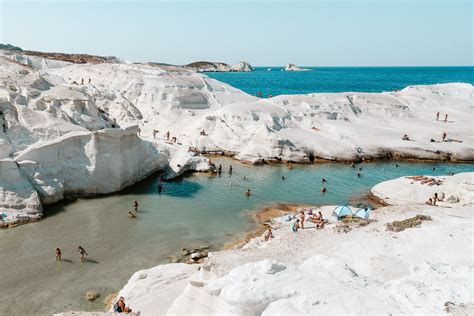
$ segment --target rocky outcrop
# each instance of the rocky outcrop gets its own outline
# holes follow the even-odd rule
[[[21,51],[23,50],[19,47],[9,44],[4,44],[0,43],[0,49],[10,50],[15,51]]]
[[[201,61],[197,62],[194,62],[183,67],[199,72],[227,72],[231,71],[231,66],[225,63],[219,62],[213,62]]]
[[[242,61],[232,66],[231,70],[233,71],[240,72],[250,72],[255,70],[253,68],[249,63]]]
[[[43,203],[53,203],[69,195],[91,195],[115,192],[133,184],[160,169],[165,169],[168,164],[168,156],[166,152],[162,152],[151,143],[139,139],[137,135],[137,125],[124,129],[106,129],[94,132],[72,132],[40,146],[29,148],[16,158],[29,181],[39,193]]]
[[[24,220],[31,220],[38,219],[42,214],[42,208],[39,197],[36,191],[22,173],[18,167],[17,163],[13,159],[7,158],[0,161],[0,222],[16,223],[16,222]]]
[[[284,70],[287,71],[309,71],[310,69],[305,68],[301,68],[297,66],[294,64],[289,64],[285,66]]]
[[[240,62],[232,66],[225,63],[220,62],[216,62],[198,61],[200,62],[195,62],[184,66],[185,68],[193,70],[199,72],[249,72],[254,70],[250,64],[246,62]]]
[[[85,54],[76,54],[56,53],[33,51],[25,50],[27,51],[22,51],[22,54],[39,57],[51,60],[65,61],[71,63],[80,64],[84,64],[89,63],[87,64],[113,63],[120,62],[120,60],[114,56],[100,56]]]

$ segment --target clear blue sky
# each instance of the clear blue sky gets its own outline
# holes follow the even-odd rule
[[[113,55],[132,61],[152,61],[181,64],[199,60],[222,61],[232,63],[244,60],[254,65],[282,65],[288,63],[319,66],[344,65],[356,66],[365,65],[473,65],[473,5],[471,1],[450,0],[436,1],[369,0],[355,1],[273,1],[265,0],[243,1],[165,1],[71,1],[28,1],[0,0],[1,19],[0,42],[13,44],[29,50],[51,51]]]

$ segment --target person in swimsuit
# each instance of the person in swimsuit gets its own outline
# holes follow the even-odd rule
[[[251,191],[249,188],[245,193],[245,194],[248,199],[251,195]]]
[[[264,236],[264,240],[265,242],[269,240],[270,238],[274,238],[271,227],[270,226],[266,232],[265,232]]]
[[[304,229],[305,214],[304,211],[300,211],[299,226],[302,229]]]
[[[322,214],[320,210],[318,213],[318,219],[316,224],[316,228],[319,229],[325,228],[324,227],[324,219]]]
[[[124,297],[120,297],[118,301],[114,304],[114,309],[113,307],[114,312],[125,313],[131,313],[132,311],[133,310],[128,307],[127,308],[124,299]]]
[[[89,255],[88,254],[82,246],[79,246],[77,250],[77,252],[79,252],[81,256],[80,257],[81,262],[84,262],[85,258],[85,256]]]
[[[61,261],[62,260],[61,255],[62,257],[62,253],[60,249],[61,248],[56,248],[56,259],[57,261]]]

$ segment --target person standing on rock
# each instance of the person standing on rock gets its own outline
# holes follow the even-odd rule
[[[61,255],[62,257],[62,253],[60,249],[61,248],[56,248],[56,259],[57,261],[61,261],[62,260]]]
[[[80,254],[80,258],[81,262],[84,262],[85,258],[88,254],[85,249],[81,246],[79,246],[77,250]]]

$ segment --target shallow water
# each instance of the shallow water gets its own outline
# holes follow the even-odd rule
[[[281,67],[270,67],[273,71],[267,71],[268,67],[258,67],[252,72],[226,72],[205,73],[210,77],[229,84],[250,94],[257,95],[260,91],[265,98],[269,93],[274,96],[284,94],[298,94],[330,92],[382,92],[402,89],[410,85],[426,85],[455,82],[460,82],[474,84],[474,67],[310,67],[313,71],[295,72],[284,72]]]
[[[209,245],[214,249],[243,236],[248,231],[255,228],[255,224],[246,214],[269,204],[281,202],[323,204],[361,203],[371,187],[378,182],[401,176],[418,174],[439,175],[453,172],[474,171],[474,164],[445,164],[397,163],[382,162],[363,164],[362,177],[357,179],[355,170],[344,164],[295,165],[291,171],[283,165],[263,166],[259,167],[244,165],[229,159],[213,159],[223,165],[223,175],[212,177],[198,173],[180,181],[165,183],[162,194],[157,194],[157,176],[152,177],[116,195],[59,204],[47,208],[45,220],[11,229],[0,231],[0,266],[2,270],[0,281],[0,295],[1,315],[48,314],[61,311],[102,309],[105,296],[120,289],[135,271],[166,262],[168,256],[179,254],[182,247]],[[128,218],[127,214],[134,200],[140,201],[139,217],[136,221]],[[94,303],[87,302],[83,297],[88,290],[98,290],[102,296]],[[89,261],[81,263],[75,250],[81,244],[89,253]],[[66,260],[61,263],[55,262],[55,247],[60,247]],[[322,177],[326,178],[328,191],[324,194],[320,193]],[[248,189],[252,189],[252,195],[248,200],[243,194]],[[231,177],[228,172],[228,164],[235,166]]]

